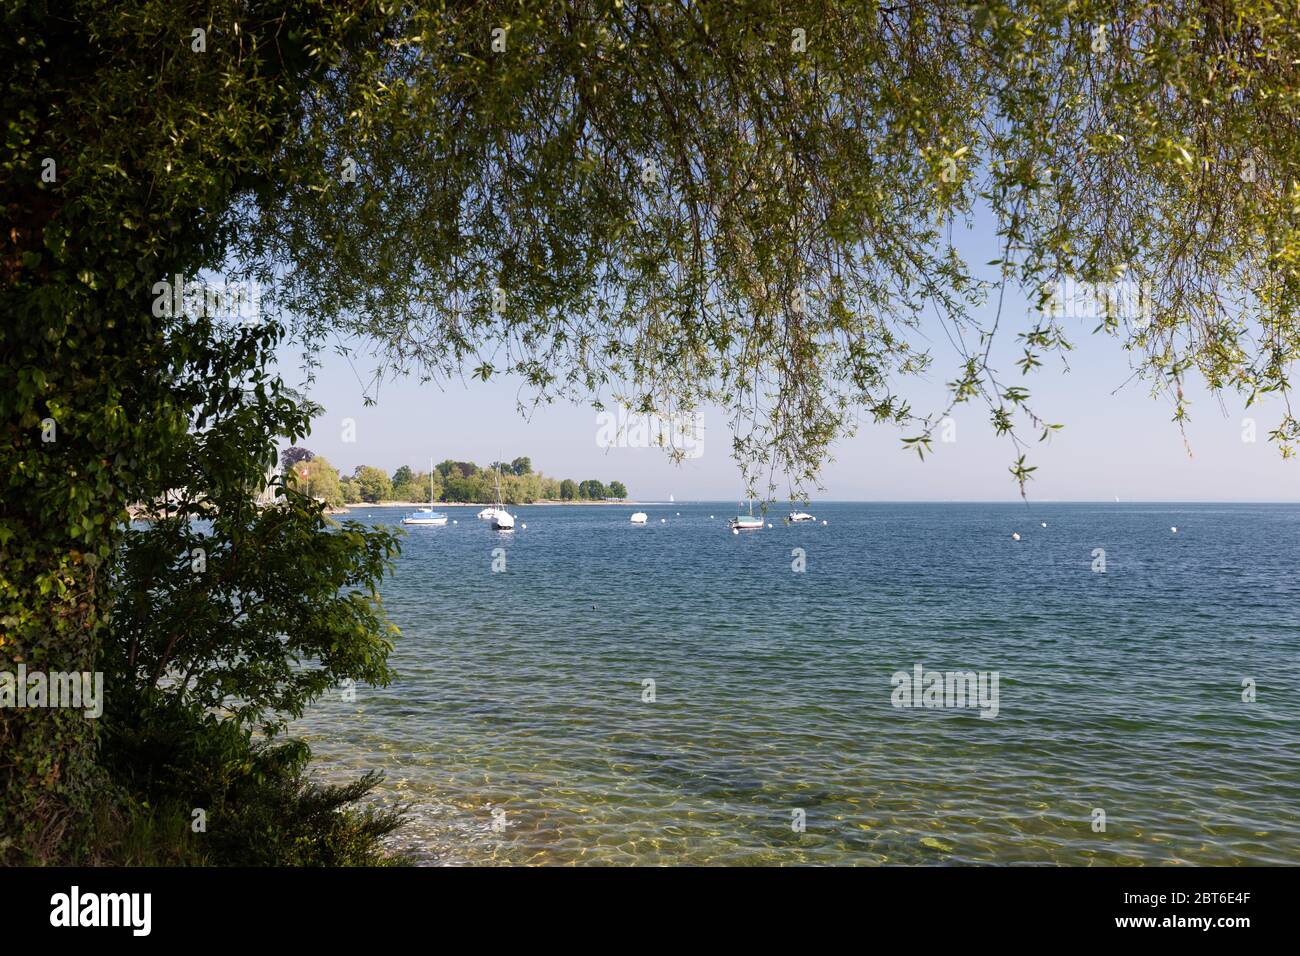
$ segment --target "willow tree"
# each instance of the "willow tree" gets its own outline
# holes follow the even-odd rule
[[[242,209],[240,260],[270,284],[310,353],[342,330],[382,344],[383,366],[427,376],[521,374],[538,398],[610,399],[672,417],[714,402],[731,412],[736,455],[751,477],[787,475],[797,487],[814,479],[833,442],[864,420],[893,423],[919,452],[948,408],[915,409],[907,379],[934,364],[923,323],[940,324],[961,357],[950,377],[950,402],[979,402],[1016,448],[1015,479],[1030,477],[1022,446],[1055,428],[1031,405],[1028,373],[1072,344],[1052,293],[1064,284],[1138,290],[1103,309],[1097,329],[1131,352],[1134,366],[1186,416],[1183,383],[1198,373],[1213,388],[1285,396],[1298,341],[1295,323],[1300,94],[1295,4],[1267,0],[942,2],[716,2],[490,2],[402,4],[369,48],[354,51],[314,94],[279,160],[293,175]],[[952,229],[984,215],[996,228],[992,277],[963,260]],[[1019,367],[997,368],[990,358],[995,340],[1016,338]],[[1288,454],[1298,431],[1288,405],[1272,436]],[[1034,304],[1014,315],[1002,305],[1012,287]]]

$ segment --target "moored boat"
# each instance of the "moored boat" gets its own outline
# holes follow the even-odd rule
[[[493,530],[500,532],[514,532],[514,517],[506,511],[501,501],[500,482],[499,483],[500,473],[499,467],[496,471],[496,501],[490,518]]]
[[[728,528],[734,532],[742,530],[758,530],[763,528],[764,523],[762,516],[753,516],[753,502],[750,498],[749,505],[749,513],[746,515],[737,515],[728,520]]]
[[[446,514],[434,511],[432,507],[434,500],[434,485],[433,481],[434,467],[431,458],[430,481],[430,503],[431,507],[419,509],[403,518],[401,524],[406,525],[443,526],[447,524],[449,518]]]
[[[442,526],[447,524],[449,518],[445,513],[436,512],[431,509],[420,509],[419,511],[409,514],[403,518],[401,523],[405,525],[419,525]]]

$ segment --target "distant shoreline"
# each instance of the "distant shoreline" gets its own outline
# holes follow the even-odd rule
[[[507,503],[510,507],[575,505],[596,506],[642,505],[650,503],[630,500],[570,500],[541,499],[530,502],[516,503]],[[410,508],[431,507],[429,501],[383,501],[374,503],[366,502],[354,502],[344,506],[351,508],[376,508],[395,507]],[[433,503],[432,507],[470,507],[482,508],[495,506],[494,502],[440,502]]]

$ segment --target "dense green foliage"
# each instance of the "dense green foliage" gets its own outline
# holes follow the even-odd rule
[[[576,483],[568,479],[558,480],[533,471],[530,459],[525,457],[483,468],[471,462],[444,461],[436,466],[431,480],[430,473],[414,471],[408,466],[399,466],[390,482],[384,470],[371,466],[358,466],[351,477],[343,482],[341,495],[346,503],[377,502],[387,500],[421,502],[431,500],[442,502],[488,503],[495,500],[498,478],[502,502],[510,504],[525,504],[537,501],[575,500],[601,500],[607,497],[627,498],[627,486],[617,481],[607,484],[594,479]],[[572,492],[566,496],[563,491],[568,485]]]
[[[296,464],[303,462],[309,463],[315,458],[314,453],[308,449],[297,446],[293,446],[283,451],[280,458],[282,467],[285,471],[289,471]]]
[[[221,709],[238,724],[260,723],[272,734],[287,715],[298,716],[306,703],[347,677],[382,685],[392,677],[385,662],[393,630],[379,608],[378,585],[398,550],[395,533],[351,522],[334,528],[314,500],[291,490],[277,506],[259,509],[248,491],[264,480],[265,461],[274,460],[274,447],[265,434],[297,436],[306,431],[313,408],[282,400],[279,380],[264,378],[268,355],[254,352],[246,358],[255,387],[244,389],[199,376],[192,381],[194,420],[204,424],[178,438],[157,455],[169,493],[166,504],[146,522],[126,530],[113,578],[112,640],[105,656],[106,681],[123,699],[174,698],[203,710]],[[227,374],[240,370],[236,350],[224,341],[259,339],[268,349],[278,335],[270,324],[225,338],[205,320],[195,320],[185,333],[209,345],[208,366]]]
[[[1030,403],[1028,372],[1069,349],[1073,331],[1049,305],[1061,285],[1129,283],[1143,297],[1140,310],[1109,309],[1092,324],[1130,350],[1134,366],[1186,416],[1184,384],[1192,376],[1250,398],[1285,389],[1300,342],[1294,311],[1300,290],[1300,159],[1297,6],[1288,0],[998,0],[642,2],[487,0],[471,4],[409,3],[374,45],[348,59],[285,146],[280,162],[305,174],[246,220],[239,253],[255,275],[282,268],[279,293],[309,349],[328,344],[340,326],[383,344],[391,365],[431,377],[516,372],[541,396],[611,399],[670,418],[714,402],[731,411],[736,454],[751,476],[812,482],[833,441],[865,419],[894,423],[919,452],[949,407],[914,410],[902,385],[931,368],[933,340],[951,342],[950,402],[979,401],[1017,448],[1054,428]],[[963,261],[958,240],[978,212],[996,229],[993,279]],[[1298,424],[1287,411],[1272,436],[1289,452]],[[1042,308],[1002,313],[1011,286]],[[1022,354],[989,359],[1002,336]],[[1016,479],[1030,476],[1021,454]]]
[[[371,466],[359,466],[353,474],[351,483],[356,489],[361,501],[372,503],[393,499],[393,489],[392,484],[384,470]]]
[[[152,791],[130,758],[147,726],[172,748],[166,771],[175,782],[201,771],[214,746],[229,755],[221,793],[172,792],[188,809],[239,789],[238,814],[287,807],[301,796],[303,812],[270,848],[311,840],[321,798],[302,777],[302,759],[254,751],[249,722],[274,725],[342,674],[382,681],[387,632],[374,590],[393,541],[368,529],[327,527],[316,506],[292,497],[284,509],[259,513],[251,504],[274,460],[276,440],[301,438],[311,415],[265,369],[279,330],[271,320],[240,329],[171,310],[154,311],[155,284],[223,265],[228,238],[223,218],[238,199],[275,188],[277,142],[300,114],[305,90],[321,81],[345,44],[362,44],[366,24],[333,4],[8,3],[1,41],[5,148],[0,173],[6,227],[0,235],[0,377],[4,441],[0,443],[0,669],[104,673],[106,710],[97,721],[72,708],[0,709],[0,862],[70,862],[113,857],[147,816]],[[211,862],[238,862],[263,838],[257,820],[242,828],[214,829],[199,856]],[[144,528],[127,524],[128,503],[169,502]],[[362,839],[375,827],[341,813],[339,839]],[[209,720],[202,710],[219,702],[233,710]],[[191,32],[200,25],[208,32],[201,53]],[[195,547],[206,551],[206,570],[199,572]],[[354,842],[341,856],[365,857]]]
[[[176,699],[164,701],[142,700],[141,710],[122,713],[104,729],[101,757],[133,799],[127,805],[96,814],[97,832],[90,860],[135,865],[370,865],[389,861],[377,851],[379,840],[400,825],[399,812],[368,807],[357,811],[350,806],[367,795],[379,781],[372,773],[346,785],[320,786],[307,775],[308,748],[297,740],[275,744],[256,740],[248,729]]]
[[[339,473],[328,460],[320,456],[314,456],[310,461],[300,462],[284,474],[286,482],[311,497],[321,501],[331,508],[339,508],[347,502]]]

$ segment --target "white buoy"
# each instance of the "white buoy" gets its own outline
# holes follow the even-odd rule
[[[455,520],[454,518],[453,522],[454,526],[456,524],[458,524],[458,520]]]
[[[822,524],[823,526],[827,526],[827,521],[825,520],[823,520]]]
[[[712,520],[716,517],[714,515],[710,515],[710,520]]]
[[[1041,525],[1041,527],[1045,528],[1047,527],[1047,523],[1046,522],[1042,522]]]
[[[526,523],[521,524],[521,530],[525,530],[528,528],[527,527]]]
[[[676,512],[676,516],[680,516],[680,515],[679,511],[677,514]]]
[[[666,523],[666,519],[661,518],[661,523]]]
[[[770,529],[774,526],[769,522],[768,524],[767,522],[767,528]]]
[[[738,529],[734,528],[732,530],[733,535],[738,535]]]
[[[1172,533],[1177,533],[1177,529],[1178,530],[1176,526],[1174,526],[1170,529]]]
[[[1021,536],[1017,533],[1013,533],[1012,538],[1015,542],[1021,540]]]

